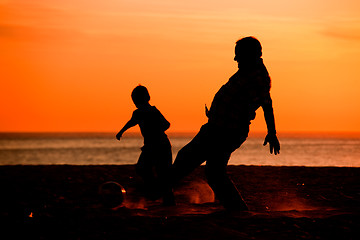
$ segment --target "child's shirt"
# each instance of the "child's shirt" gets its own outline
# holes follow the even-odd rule
[[[156,145],[168,142],[167,134],[166,136],[165,131],[169,128],[170,124],[161,113],[155,106],[151,106],[141,109],[136,109],[133,113],[132,120],[139,125],[141,133],[144,138],[144,145]]]

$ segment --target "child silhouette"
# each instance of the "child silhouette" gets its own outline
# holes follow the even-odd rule
[[[132,117],[118,133],[115,137],[120,140],[124,132],[128,129],[134,126],[139,125],[141,133],[144,139],[144,145],[141,149],[142,151],[136,165],[136,171],[142,178],[144,182],[148,197],[155,199],[162,195],[164,205],[175,205],[173,193],[171,189],[166,182],[168,172],[172,163],[172,152],[170,142],[165,132],[170,126],[170,124],[155,106],[149,105],[150,96],[146,87],[139,85],[132,92],[131,97],[137,109],[133,111]]]

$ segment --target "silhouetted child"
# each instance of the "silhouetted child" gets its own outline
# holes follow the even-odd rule
[[[131,96],[134,103],[137,108],[133,113],[131,118],[119,132],[116,137],[119,141],[124,132],[128,129],[136,125],[139,125],[144,141],[144,145],[141,149],[142,151],[136,165],[136,171],[142,178],[144,182],[148,197],[154,199],[158,198],[160,193],[163,197],[163,205],[173,205],[175,204],[172,190],[166,181],[169,170],[172,164],[172,152],[170,142],[165,132],[170,126],[170,124],[164,117],[156,107],[149,104],[150,96],[146,87],[139,85],[132,92]]]
[[[248,136],[250,122],[255,118],[255,112],[260,106],[263,109],[268,131],[264,144],[270,143],[270,153],[278,154],[280,150],[280,145],[276,135],[275,124],[272,104],[272,100],[270,96],[270,77],[261,57],[262,55],[262,48],[260,43],[256,38],[250,37],[245,37],[236,42],[235,52],[235,56],[234,60],[237,61],[239,70],[231,77],[227,83],[222,86],[213,99],[210,110],[206,109],[206,114],[208,118],[208,122],[202,126],[197,135],[185,146],[179,151],[175,160],[171,176],[174,183],[178,181],[197,167],[206,161],[205,172],[210,186],[213,190],[216,196],[226,209],[237,210],[247,210],[247,207],[236,187],[226,173],[226,169],[231,153],[241,146]]]

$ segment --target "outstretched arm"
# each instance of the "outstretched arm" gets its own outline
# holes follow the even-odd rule
[[[269,100],[264,104],[262,106],[264,113],[264,115],[268,131],[268,133],[266,137],[265,136],[264,147],[268,142],[270,146],[270,151],[271,155],[274,151],[275,156],[276,155],[280,153],[280,144],[276,135],[275,122],[272,104],[272,102],[269,94]]]
[[[132,127],[136,125],[137,123],[134,118],[134,116],[132,116],[132,117],[124,126],[117,134],[116,137],[117,140],[121,140],[120,139],[125,131]]]

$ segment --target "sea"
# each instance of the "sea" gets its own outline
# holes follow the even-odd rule
[[[0,165],[121,165],[136,164],[143,144],[141,135],[134,133],[126,133],[120,141],[115,140],[115,133],[0,133]],[[280,155],[269,154],[269,146],[263,146],[265,134],[261,133],[250,134],[244,144],[231,155],[229,165],[281,166],[305,166],[360,167],[360,134],[331,133],[279,133],[278,135],[281,145]],[[178,151],[194,137],[195,133],[176,133],[168,134],[171,142],[174,160]]]

